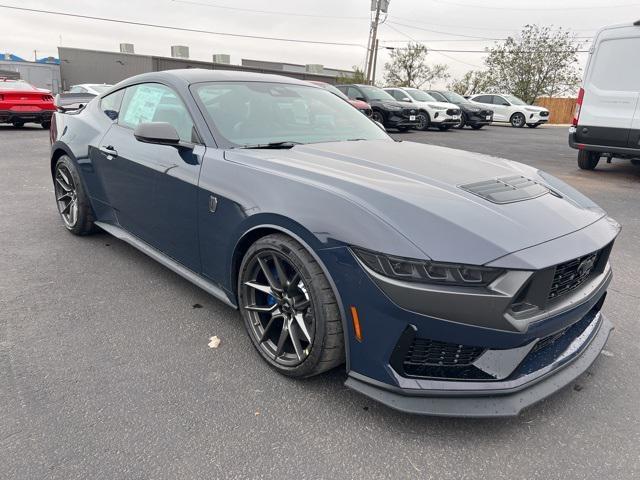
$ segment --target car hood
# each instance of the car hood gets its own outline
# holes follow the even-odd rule
[[[435,101],[429,101],[427,102],[422,102],[420,103],[426,104],[434,108],[459,109],[460,108],[459,106],[452,103],[447,102]]]
[[[473,264],[484,264],[510,253],[566,235],[590,225],[606,215],[599,207],[569,186],[549,175],[520,163],[470,152],[431,145],[380,140],[374,141],[336,142],[295,146],[288,150],[232,150],[225,152],[228,159],[288,176],[293,181],[300,181],[331,192],[359,205],[398,231],[430,258],[435,260]],[[461,185],[514,175],[520,175],[548,186],[555,194],[546,194],[530,199],[507,204],[497,204],[461,189]]]

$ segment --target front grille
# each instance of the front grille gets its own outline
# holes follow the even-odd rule
[[[475,195],[479,196],[494,203],[502,204],[531,199],[545,194],[549,192],[547,188],[540,184],[532,180],[522,176],[506,176],[484,181],[463,185],[460,188]]]
[[[416,115],[416,110],[414,109],[404,109],[403,112],[402,112],[405,117],[410,117],[408,116]]]
[[[542,111],[538,114],[542,117],[546,117],[549,116],[549,112],[547,111]]]
[[[449,109],[445,112],[449,115],[458,115],[460,114],[460,110],[458,109]]]
[[[548,295],[548,300],[553,300],[576,289],[587,280],[597,265],[600,251],[598,251],[558,265],[556,267],[551,288]]]

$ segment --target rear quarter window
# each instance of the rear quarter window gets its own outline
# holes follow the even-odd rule
[[[589,83],[599,89],[613,91],[640,91],[640,63],[637,58],[640,51],[640,37],[633,38],[624,38],[603,40],[598,46],[594,56],[589,79]]]

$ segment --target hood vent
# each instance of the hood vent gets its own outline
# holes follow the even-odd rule
[[[483,198],[494,203],[500,204],[504,204],[532,199],[550,192],[549,189],[542,185],[532,180],[522,176],[506,176],[484,181],[459,186],[461,189]]]

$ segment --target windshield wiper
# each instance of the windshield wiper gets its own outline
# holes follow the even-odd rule
[[[278,142],[272,142],[264,144],[247,145],[238,147],[244,149],[289,149],[297,145],[303,144],[301,142],[287,141],[280,141]]]

